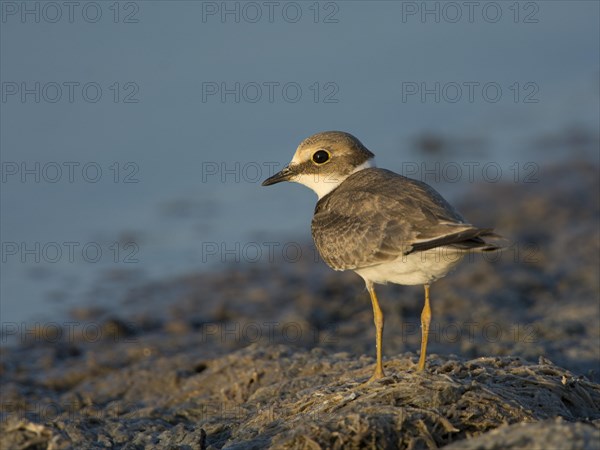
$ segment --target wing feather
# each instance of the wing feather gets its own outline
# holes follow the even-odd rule
[[[435,190],[424,183],[410,179],[383,169],[372,168],[363,170],[352,175],[337,188],[317,203],[312,223],[312,232],[315,243],[322,257],[328,265],[337,270],[355,269],[379,264],[396,259],[398,256],[441,246],[457,244],[459,248],[481,247],[487,245],[480,237],[489,234],[491,230],[477,228],[467,223]]]

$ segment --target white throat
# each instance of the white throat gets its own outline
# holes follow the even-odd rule
[[[357,167],[349,174],[344,176],[333,174],[324,176],[315,174],[304,174],[298,175],[291,179],[290,181],[302,184],[313,190],[317,195],[320,200],[323,197],[339,186],[347,178],[351,175],[361,170],[376,167],[374,158],[371,158],[366,161]]]

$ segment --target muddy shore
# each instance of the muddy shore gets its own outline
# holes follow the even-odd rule
[[[508,239],[507,247],[495,257],[474,256],[432,287],[432,327],[426,373],[415,372],[420,339],[419,320],[424,293],[420,287],[382,286],[377,290],[386,319],[384,335],[384,363],[388,376],[379,382],[364,384],[373,370],[375,347],[371,306],[361,278],[352,273],[337,273],[316,262],[309,243],[301,260],[227,266],[221,271],[152,282],[124,293],[113,290],[123,298],[120,310],[104,310],[100,304],[78,309],[59,327],[45,327],[18,337],[18,345],[1,348],[0,376],[1,394],[0,449],[126,448],[197,449],[327,448],[570,449],[600,449],[600,232],[599,167],[583,162],[544,168],[537,183],[478,185],[456,206],[473,224],[493,226]]]

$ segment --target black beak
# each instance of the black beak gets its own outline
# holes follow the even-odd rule
[[[262,186],[267,186],[275,184],[281,182],[290,180],[294,174],[292,170],[287,166],[281,170],[281,171],[266,179],[262,184]]]

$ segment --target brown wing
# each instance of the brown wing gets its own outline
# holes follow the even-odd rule
[[[445,245],[462,243],[465,247],[486,245],[479,237],[484,231],[464,222],[462,217],[434,190],[427,185],[383,169],[365,169],[351,176],[336,189],[317,203],[312,223],[312,232],[315,243],[322,257],[328,265],[337,270],[357,269],[390,261],[401,255]]]

